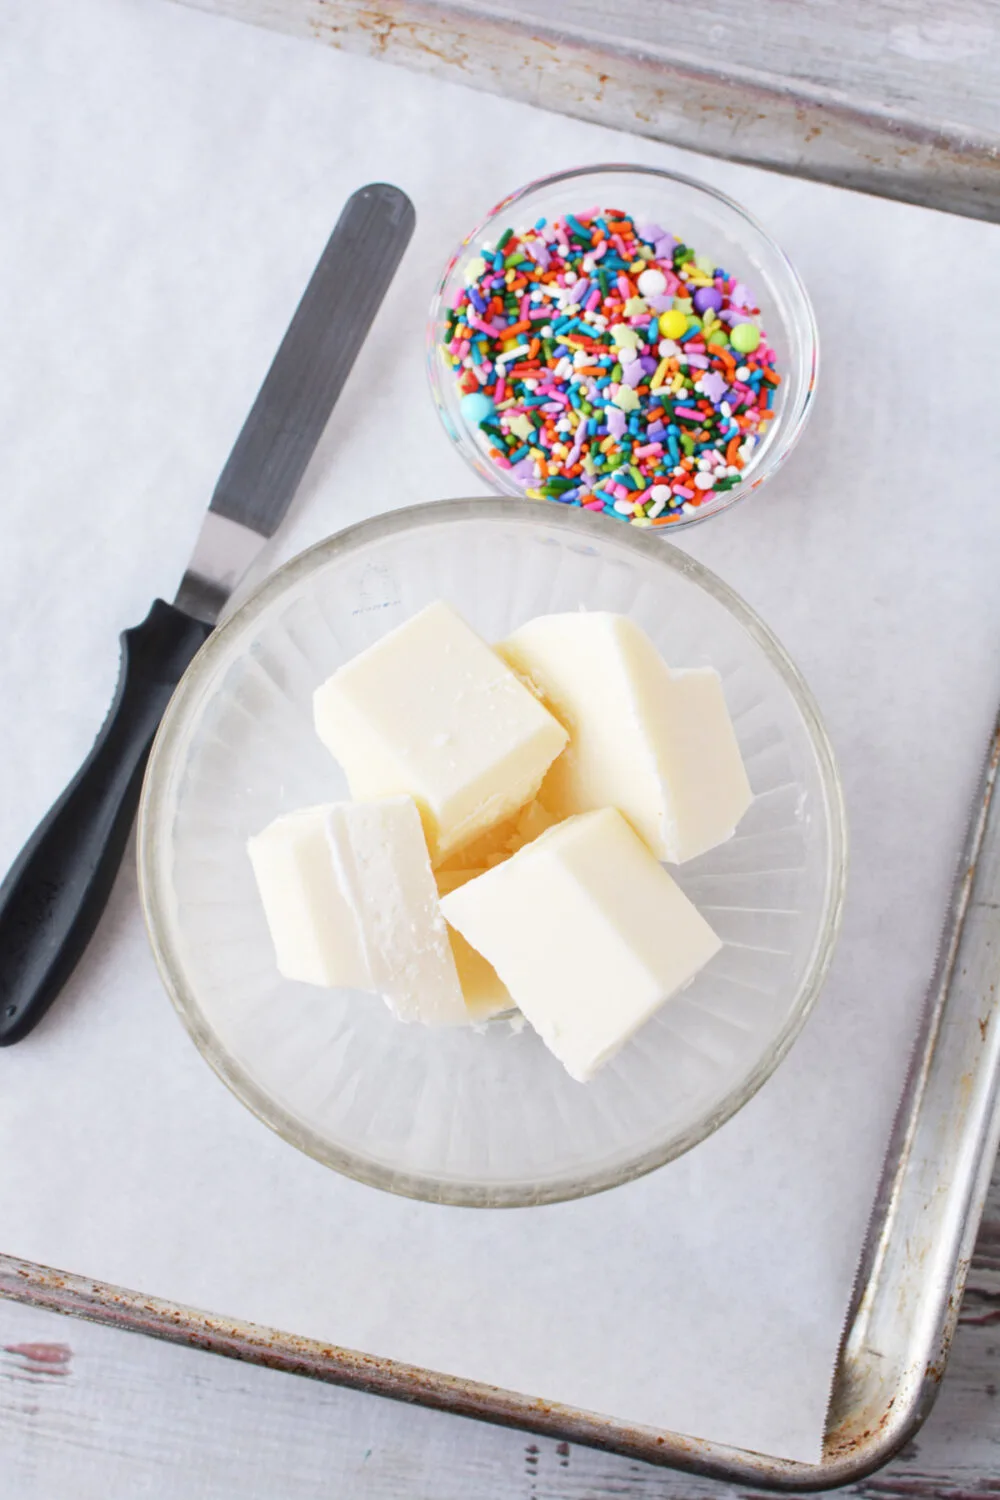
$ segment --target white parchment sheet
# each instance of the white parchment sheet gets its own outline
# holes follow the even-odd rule
[[[424,383],[423,328],[434,280],[457,239],[500,195],[541,172],[615,158],[683,168],[730,192],[760,217],[796,261],[815,301],[824,350],[817,406],[798,451],[762,494],[682,540],[761,611],[805,671],[826,716],[845,777],[853,846],[847,917],[830,982],[802,1038],[763,1092],[708,1143],[647,1179],[588,1201],[533,1210],[485,1212],[416,1205],[343,1180],[282,1143],[239,1106],[196,1054],[161,989],[145,942],[130,855],[95,943],[58,1006],[29,1041],[0,1055],[0,1250],[208,1309],[627,1419],[803,1460],[817,1461],[835,1348],[986,736],[1000,690],[1000,517],[996,353],[1000,336],[1000,237],[996,228],[704,159],[153,0],[4,0],[0,20],[0,858],[4,868],[88,749],[114,691],[118,632],[142,619],[154,594],[172,597],[217,475],[346,195],[367,180],[397,181],[418,207],[417,235],[269,560],[276,563],[343,525],[392,506],[482,491],[441,432]]]

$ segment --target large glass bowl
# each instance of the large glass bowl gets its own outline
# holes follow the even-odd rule
[[[529,1205],[589,1194],[643,1174],[694,1146],[746,1102],[787,1052],[823,982],[838,928],[845,874],[845,833],[838,773],[813,700],[779,643],[726,585],[683,553],[631,528],[536,503],[486,499],[446,502],[393,513],[357,525],[289,562],[207,642],[171,703],[153,749],[138,823],[141,895],[154,950],[167,989],[206,1060],[249,1108],[288,1141],[340,1171],[379,1187],[433,1201],[482,1206]],[[721,673],[756,800],[731,841],[673,872],[725,941],[724,948],[683,994],[666,1005],[589,1084],[572,1081],[530,1028],[496,1020],[484,1029],[435,1030],[399,1023],[373,995],[307,987],[279,977],[245,849],[246,840],[281,812],[348,795],[344,777],[312,729],[313,689],[349,658],[438,597],[447,600],[489,641],[538,614],[587,608],[624,612],[645,628],[669,663],[713,666]]]
[[[761,309],[762,323],[782,377],[774,405],[776,415],[752,456],[740,484],[698,505],[692,512],[664,515],[653,530],[665,531],[702,521],[742,500],[776,472],[802,434],[817,379],[819,351],[815,317],[803,283],[786,255],[748,211],[709,185],[664,170],[627,164],[608,164],[569,171],[535,181],[504,198],[466,237],[449,259],[432,302],[427,331],[427,367],[433,398],[445,430],[465,460],[493,490],[521,498],[525,488],[489,458],[482,434],[462,415],[457,378],[443,350],[447,311],[465,284],[465,269],[484,241],[495,244],[503,230],[597,207],[614,206],[641,221],[655,222],[747,284]]]

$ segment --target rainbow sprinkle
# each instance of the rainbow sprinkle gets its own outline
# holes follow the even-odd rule
[[[774,413],[772,403],[781,378],[748,287],[653,223],[637,226],[625,212],[608,208],[537,222],[530,229],[506,229],[494,245],[484,245],[466,268],[465,281],[448,313],[444,352],[459,380],[462,413],[495,464],[508,471],[529,496],[600,511],[645,527],[669,524],[738,484]]]

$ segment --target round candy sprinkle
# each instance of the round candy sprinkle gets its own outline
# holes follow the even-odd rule
[[[759,328],[753,322],[737,323],[733,328],[730,335],[731,346],[740,353],[753,353],[760,345],[761,335]]]
[[[667,524],[737,484],[769,422],[780,377],[749,288],[654,224],[639,225],[618,209],[596,209],[504,233],[470,260],[449,314],[444,353],[459,378],[462,416],[477,433],[491,459],[532,496],[585,507],[646,527]]]

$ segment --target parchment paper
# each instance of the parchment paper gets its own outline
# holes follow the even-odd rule
[[[212,486],[346,195],[368,179],[398,181],[418,205],[418,233],[269,562],[381,508],[480,491],[438,426],[423,379],[423,327],[433,282],[456,240],[500,194],[547,170],[615,158],[678,166],[729,191],[763,219],[804,273],[822,326],[823,366],[815,414],[795,457],[761,495],[682,540],[758,607],[800,663],[820,700],[842,763],[853,833],[853,865],[843,938],[823,1000],[784,1066],[745,1111],[688,1157],[624,1189],[563,1207],[488,1213],[412,1204],[342,1180],[275,1139],[231,1098],[195,1053],[161,990],[145,941],[130,857],[94,945],[58,1006],[29,1041],[0,1055],[0,1250],[168,1298],[627,1419],[803,1460],[818,1460],[833,1358],[982,751],[998,695],[1000,622],[996,350],[1000,333],[1000,247],[996,228],[699,158],[153,0],[5,0],[0,22],[0,859],[4,867],[87,751],[114,690],[117,632],[142,618],[154,593],[172,597]]]

